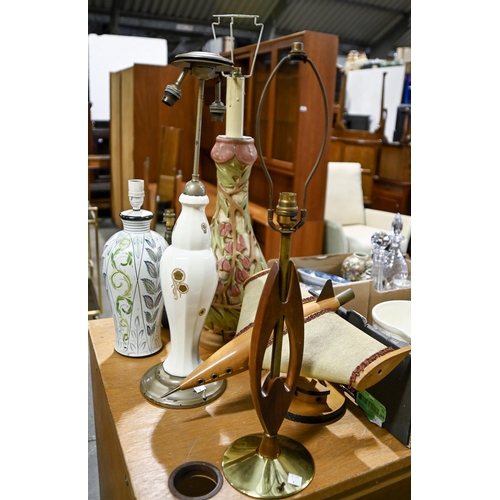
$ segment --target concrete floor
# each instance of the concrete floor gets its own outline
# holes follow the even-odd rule
[[[100,500],[97,454],[92,393],[92,387],[90,371],[90,361],[89,359],[88,382],[88,500]],[[96,243],[93,231],[90,232],[91,236],[90,240],[91,244],[91,255],[94,260],[102,255],[102,250],[105,243],[111,235],[120,230],[109,217],[99,217],[98,222],[99,229],[97,241],[99,249],[96,253]],[[109,302],[106,296],[101,275],[99,278],[101,283],[102,297],[102,312],[98,318],[107,318],[112,317],[112,314]]]
[[[88,379],[88,500],[101,500],[99,488],[98,466],[96,442],[92,393],[90,370],[90,362],[89,360]],[[95,260],[97,255],[101,257],[104,245],[111,236],[122,228],[118,228],[107,214],[100,215],[98,221],[99,232],[98,239],[98,253],[96,253],[96,242],[92,231],[90,240],[91,244],[91,256]],[[102,291],[102,313],[99,315],[99,319],[112,317],[112,313],[102,280],[102,276],[100,276]],[[156,231],[163,236],[165,229],[163,224],[157,222]]]
[[[97,454],[95,432],[94,417],[92,397],[92,390],[90,372],[89,368],[88,385],[88,500],[100,500]]]

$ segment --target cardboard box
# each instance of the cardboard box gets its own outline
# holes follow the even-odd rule
[[[374,306],[381,302],[392,300],[411,300],[411,288],[384,292],[378,292],[374,289],[372,280],[364,280],[345,284],[333,283],[334,292],[337,294],[349,288],[353,290],[355,298],[344,306],[348,309],[355,310],[365,318],[370,325],[372,322],[371,310]],[[350,256],[353,253],[346,253],[344,254],[334,254],[320,255],[308,257],[295,257],[291,258],[297,268],[301,267],[341,276],[341,266],[346,257]],[[406,259],[408,266],[409,276],[411,276],[411,261]],[[270,263],[275,261],[277,259],[272,259]]]

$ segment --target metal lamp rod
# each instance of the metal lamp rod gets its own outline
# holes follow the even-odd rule
[[[197,113],[197,118],[195,134],[195,138],[194,159],[192,179],[194,181],[199,181],[199,159],[201,139],[202,119],[204,92],[205,80],[199,78],[198,90]]]
[[[282,58],[276,66],[267,81],[264,88],[260,99],[256,121],[256,143],[259,156],[266,177],[270,188],[268,215],[268,222],[274,229],[279,230],[273,222],[273,210],[272,206],[274,194],[273,187],[273,183],[265,163],[262,153],[260,138],[260,119],[263,102],[270,84],[280,67],[288,60],[301,60],[310,64],[315,74],[321,89],[325,112],[324,121],[324,131],[322,143],[319,154],[313,167],[304,185],[303,202],[303,206],[306,207],[306,202],[307,192],[310,181],[315,173],[323,155],[329,133],[329,119],[328,102],[325,88],[315,64],[308,58],[304,51],[301,42],[293,43],[292,49],[288,55]],[[301,211],[301,220],[294,229],[297,229],[304,224],[305,220],[306,209],[304,207]]]

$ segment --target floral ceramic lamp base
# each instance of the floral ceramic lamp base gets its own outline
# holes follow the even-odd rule
[[[251,218],[248,206],[248,185],[252,166],[258,156],[252,137],[231,138],[224,135],[219,135],[211,152],[211,156],[217,167],[217,196],[214,214],[210,224],[211,246],[217,259],[218,281],[214,298],[203,329],[200,342],[204,349],[214,352],[235,337],[243,296],[243,283],[250,276],[268,267],[265,259],[253,231]]]
[[[168,245],[164,238],[150,228],[153,213],[141,208],[144,198],[144,182],[141,178],[128,180],[130,202],[133,208],[119,213],[123,223],[123,230],[112,235],[105,244],[101,260],[101,266],[105,287],[112,311],[115,331],[115,351],[124,356],[135,358],[149,356],[161,350],[161,327],[160,323],[164,304],[159,275],[161,257]]]

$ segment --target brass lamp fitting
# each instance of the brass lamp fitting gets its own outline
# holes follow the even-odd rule
[[[224,118],[225,110],[226,112],[226,107],[221,99],[221,81],[220,76],[218,74],[215,87],[216,93],[214,102],[210,106],[211,120],[217,122],[222,122]]]
[[[163,221],[165,225],[166,230],[165,233],[165,238],[169,246],[172,242],[172,231],[175,224],[175,213],[173,208],[167,208],[164,210],[163,217]]]
[[[277,203],[276,209],[277,221],[280,227],[285,231],[289,231],[293,229],[296,224],[298,212],[297,197],[296,193],[290,192],[282,192],[279,196],[278,205]]]

